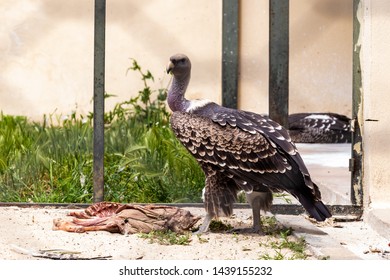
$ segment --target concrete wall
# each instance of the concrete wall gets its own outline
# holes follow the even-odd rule
[[[324,112],[333,111],[351,116],[352,76],[352,0],[295,0],[290,2],[290,69],[289,86],[290,100],[289,107],[291,113],[302,112]],[[240,54],[240,69],[241,75],[240,79],[239,106],[244,109],[265,113],[268,109],[268,0],[257,1],[253,0],[241,1],[240,23],[241,27]]]
[[[390,66],[390,53],[389,49],[390,43],[389,33],[390,23],[390,1],[382,0],[371,1],[367,0],[363,0],[359,11],[361,22],[361,41],[362,48],[361,53],[363,96],[363,133],[364,177],[365,205],[374,208],[390,207],[390,163],[389,159],[390,151],[390,144],[389,140],[390,134],[390,116],[389,109],[390,99],[389,95],[390,81],[388,71],[386,71]]]
[[[1,0],[0,5],[0,64],[1,68],[0,87],[0,110],[7,114],[21,114],[40,120],[43,114],[67,114],[74,110],[84,114],[92,109],[91,101],[93,85],[93,0]],[[156,87],[167,87],[170,77],[163,72],[170,55],[179,52],[188,53],[193,63],[193,75],[188,94],[188,98],[208,98],[220,103],[221,97],[221,37],[222,1],[198,0],[179,1],[175,0],[116,0],[107,2],[106,59],[106,91],[119,97],[107,100],[107,108],[136,94],[142,85],[138,76],[130,71],[126,76],[126,71],[130,64],[130,58],[135,58],[144,69],[149,69],[156,78]],[[350,115],[351,107],[352,0],[293,0],[290,5],[291,26],[290,107],[291,112],[308,111],[333,111]],[[268,106],[268,0],[240,0],[240,59],[239,106],[243,109],[266,113]]]
[[[67,1],[51,0],[1,0],[0,5],[0,13],[5,16],[0,18],[0,60],[1,66],[0,91],[0,108],[4,113],[27,115],[34,119],[41,119],[42,115],[54,112],[66,114],[77,108],[82,114],[92,110],[91,102],[93,86],[93,32],[94,0],[71,0]],[[130,57],[136,59],[143,68],[152,72],[156,79],[156,87],[167,87],[170,78],[164,71],[169,58],[173,53],[186,52],[194,62],[193,81],[189,97],[208,98],[220,102],[220,83],[221,17],[222,1],[195,0],[177,1],[170,0],[158,1],[116,0],[107,2],[106,55],[106,91],[119,97],[107,100],[107,108],[111,107],[114,103],[128,99],[136,94],[142,85],[139,76],[132,72],[125,74],[131,63]]]

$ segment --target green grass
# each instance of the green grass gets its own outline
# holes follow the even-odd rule
[[[216,219],[212,220],[209,226],[210,233],[211,232],[225,232],[233,229],[233,226],[227,223],[220,220],[214,220]]]
[[[271,250],[274,253],[266,253],[261,255],[259,259],[268,260],[286,260],[307,259],[308,256],[306,252],[306,243],[304,238],[297,238],[292,235],[292,229],[284,227],[279,223],[274,216],[264,217],[263,215],[262,220],[262,228],[265,234],[270,236],[271,239],[267,242],[259,245],[264,246]]]
[[[307,259],[308,256],[306,252],[306,243],[304,238],[296,238],[291,236],[291,230],[287,230],[280,233],[276,240],[271,241],[260,245],[265,246],[273,250],[273,253],[266,253],[261,255],[259,259],[268,260],[298,260],[298,259],[302,260]]]
[[[141,202],[148,203],[165,202],[200,202],[201,190],[204,185],[204,175],[195,160],[175,138],[169,126],[169,113],[165,105],[167,93],[165,89],[153,89],[148,85],[155,80],[149,71],[144,72],[134,59],[130,70],[140,75],[145,87],[139,90],[137,96],[127,101],[119,103],[112,110],[105,113],[105,154],[104,158],[105,168],[105,200],[120,202]],[[41,122],[31,122],[25,117],[0,114],[0,201],[72,203],[92,203],[93,192],[92,172],[93,164],[93,128],[92,123],[93,113],[83,116],[75,112],[69,116],[44,116]],[[105,97],[112,98],[112,94]]]
[[[191,233],[178,234],[169,230],[165,231],[152,231],[149,233],[142,233],[139,235],[141,238],[148,239],[150,243],[157,243],[161,245],[189,245],[191,241]]]

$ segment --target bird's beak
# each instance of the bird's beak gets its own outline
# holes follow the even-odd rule
[[[172,71],[174,67],[174,63],[173,65],[172,61],[170,61],[166,68],[167,74],[170,74]]]

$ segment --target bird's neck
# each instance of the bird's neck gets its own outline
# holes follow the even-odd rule
[[[190,74],[187,75],[183,77],[178,77],[174,76],[173,79],[171,86],[168,92],[168,98],[167,98],[170,109],[175,112],[176,111],[186,111],[188,107],[189,107],[191,102],[184,97],[187,88],[190,80]]]

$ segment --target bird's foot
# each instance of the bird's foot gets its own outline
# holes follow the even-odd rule
[[[198,230],[194,232],[193,231],[193,235],[197,235],[202,234],[208,232],[210,223],[211,223],[212,217],[208,214],[206,214],[206,216],[202,224],[200,225]]]

